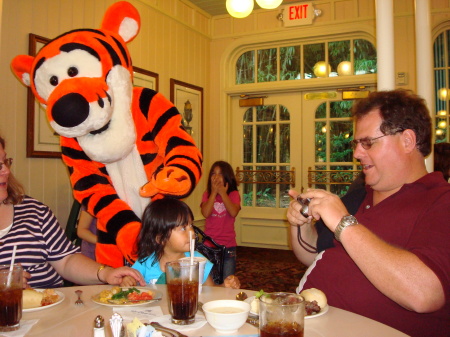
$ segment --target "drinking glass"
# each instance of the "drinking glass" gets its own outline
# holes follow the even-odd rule
[[[195,260],[192,265],[189,261],[176,261],[166,263],[166,277],[168,296],[168,304],[171,317],[172,323],[182,325],[187,325],[195,322],[195,315],[197,311],[198,301],[199,273],[199,263]]]
[[[303,297],[294,293],[276,292],[278,293],[270,293],[262,295],[259,299],[259,321],[259,333],[261,337],[304,337],[304,327],[305,305]]]
[[[202,289],[202,285],[204,277],[204,271],[207,260],[205,257],[196,257],[195,255],[194,260],[195,261],[199,262],[199,294],[201,293]],[[178,260],[182,261],[190,261],[190,257],[185,257]]]
[[[10,272],[10,265],[0,265],[0,332],[2,332],[18,330],[20,326],[20,321],[22,317],[22,266],[15,264]]]

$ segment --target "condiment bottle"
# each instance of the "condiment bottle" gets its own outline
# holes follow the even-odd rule
[[[95,318],[94,322],[93,335],[93,337],[105,337],[104,322],[103,316],[99,315]]]

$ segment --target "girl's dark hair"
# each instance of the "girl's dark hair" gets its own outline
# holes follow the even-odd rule
[[[186,226],[194,220],[193,213],[187,204],[180,200],[168,197],[151,202],[144,211],[142,219],[142,226],[138,238],[138,259],[144,261],[154,252],[156,256],[154,263],[160,260],[163,255],[165,246],[170,237],[172,230],[179,226]]]
[[[221,170],[225,184],[228,184],[227,194],[229,194],[233,191],[237,191],[238,189],[238,184],[233,170],[231,166],[228,162],[222,161],[216,161],[216,162],[212,164],[209,174],[208,179],[208,183],[207,190],[210,195],[211,191],[211,176],[213,175],[215,167],[219,167]]]

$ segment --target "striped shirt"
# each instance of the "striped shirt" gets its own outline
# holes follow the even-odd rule
[[[17,245],[15,263],[20,263],[24,269],[32,275],[28,282],[29,286],[36,288],[51,288],[63,285],[63,279],[49,263],[60,260],[66,256],[74,253],[79,252],[79,248],[73,245],[67,238],[57,219],[49,208],[40,202],[30,197],[26,196],[21,204],[14,205],[14,214],[13,223],[8,233],[0,238],[0,264],[10,264],[14,245]]]

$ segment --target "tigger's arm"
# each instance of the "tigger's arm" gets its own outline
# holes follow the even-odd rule
[[[178,198],[185,198],[192,192],[200,179],[202,172],[202,155],[191,136],[183,128],[181,122],[181,115],[173,104],[162,95],[149,89],[135,88],[134,96],[139,98],[139,107],[140,115],[134,116],[139,120],[136,124],[138,128],[145,120],[145,125],[148,125],[150,131],[144,135],[143,140],[152,140],[156,146],[156,154],[157,158],[153,161],[160,164],[158,170],[151,174],[152,178],[141,190],[141,195],[156,198],[160,196],[170,196]],[[136,105],[133,110],[137,109]],[[142,91],[138,93],[135,91]]]
[[[140,220],[127,203],[120,199],[111,183],[109,177],[103,164],[96,162],[90,160],[81,148],[76,140],[72,138],[61,137],[62,157],[69,169],[70,177],[71,182],[75,199],[86,205],[88,212],[97,217],[98,239],[98,251],[97,258],[100,254],[100,262],[116,267],[122,265],[122,261],[121,254],[131,262],[135,259],[135,241],[141,227]],[[113,247],[117,245],[120,251],[113,251],[118,248]]]

